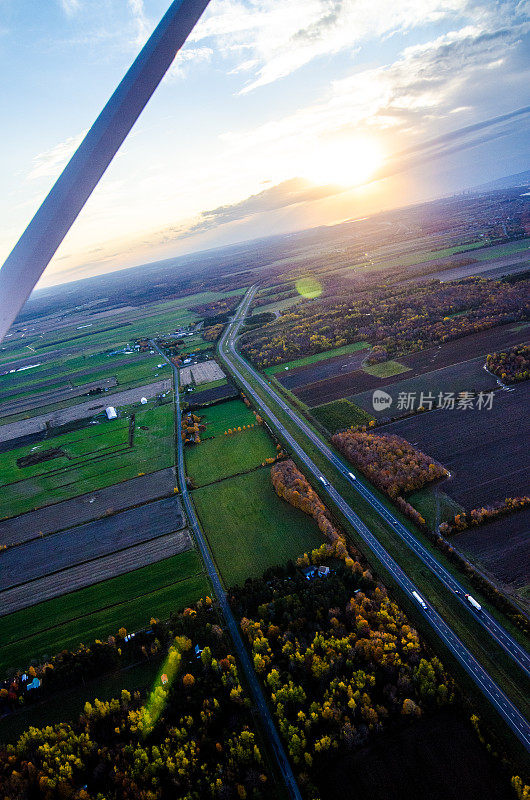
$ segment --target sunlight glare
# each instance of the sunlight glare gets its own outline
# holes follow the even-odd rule
[[[369,181],[383,162],[384,158],[380,145],[375,140],[364,137],[354,137],[347,139],[324,143],[313,150],[310,157],[303,168],[304,175],[311,181],[320,185],[327,184],[336,184],[346,186],[361,185]]]

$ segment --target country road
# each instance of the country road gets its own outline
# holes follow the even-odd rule
[[[292,770],[257,677],[241,636],[238,624],[232,612],[211,554],[194,509],[187,487],[181,431],[181,415],[179,391],[179,377],[178,370],[155,343],[150,342],[172,367],[175,381],[175,399],[177,426],[177,473],[181,496],[190,529],[201,554],[218,603],[225,620],[240,664],[251,693],[253,702],[262,724],[263,731],[267,738],[288,791],[289,797],[295,800],[302,800],[294,774]]]
[[[480,613],[473,610],[465,598],[465,590],[458,582],[373,493],[360,479],[353,477],[350,469],[272,388],[237,351],[235,345],[237,335],[257,288],[252,286],[219,341],[218,350],[222,362],[254,401],[304,464],[310,474],[322,483],[321,489],[325,490],[342,513],[389,572],[400,587],[410,596],[419,590],[403,570],[338,492],[322,474],[320,470],[256,391],[245,375],[251,377],[260,387],[282,410],[311,442],[414,552],[445,586],[448,591],[459,599],[463,606],[484,628],[527,674],[530,672],[530,659],[528,654],[484,608]],[[437,610],[428,601],[417,607],[437,634],[526,748],[530,751],[530,724],[462,642]]]

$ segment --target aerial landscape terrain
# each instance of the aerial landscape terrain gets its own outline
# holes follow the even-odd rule
[[[530,4],[516,0],[81,0],[0,2],[0,64],[3,79],[0,215],[0,800],[530,800],[530,61]]]
[[[525,797],[529,660],[525,651],[530,603],[528,392],[529,209],[525,181],[508,189],[470,193],[334,226],[227,248],[195,256],[192,278],[184,257],[36,292],[29,300],[0,346],[0,678],[0,774],[6,797],[288,797],[276,760],[279,748],[303,798],[483,798]],[[499,234],[496,218],[508,220]]]

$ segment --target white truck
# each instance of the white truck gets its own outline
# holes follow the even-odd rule
[[[320,475],[318,478],[323,484],[325,487],[329,486],[329,482],[327,480],[324,476]]]
[[[356,476],[353,473],[349,472],[348,471],[348,476],[349,476],[351,480],[355,481],[356,480]]]
[[[482,608],[480,604],[469,594],[465,594],[465,597],[469,604],[477,611],[481,611]]]
[[[425,602],[418,592],[414,591],[413,590],[412,595],[415,599],[420,605],[423,609],[427,609],[427,606]]]

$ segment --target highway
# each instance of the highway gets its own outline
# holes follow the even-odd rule
[[[175,381],[175,399],[177,426],[177,471],[181,497],[189,525],[202,557],[218,603],[226,623],[240,664],[251,692],[253,703],[261,722],[263,732],[267,737],[290,797],[294,800],[303,800],[282,743],[264,696],[252,663],[243,642],[238,625],[229,604],[218,573],[205,538],[200,526],[187,488],[182,438],[181,416],[178,369],[152,340],[151,344],[172,367]]]
[[[475,612],[465,598],[465,590],[408,529],[387,509],[361,480],[349,478],[350,468],[317,435],[250,365],[237,351],[235,345],[237,334],[258,287],[252,287],[247,294],[221,337],[218,347],[220,358],[265,415],[304,464],[310,474],[320,482],[320,491],[324,490],[393,577],[397,584],[411,597],[413,592],[421,593],[407,575],[333,486],[327,481],[323,484],[321,471],[258,394],[242,372],[250,374],[271,399],[286,413],[299,429],[346,479],[438,578],[462,603],[465,608],[504,649],[525,672],[529,673],[530,663],[528,654],[486,610]],[[457,636],[443,618],[429,602],[422,600],[423,604],[417,603],[418,609],[526,748],[530,751],[530,725],[526,719]]]

